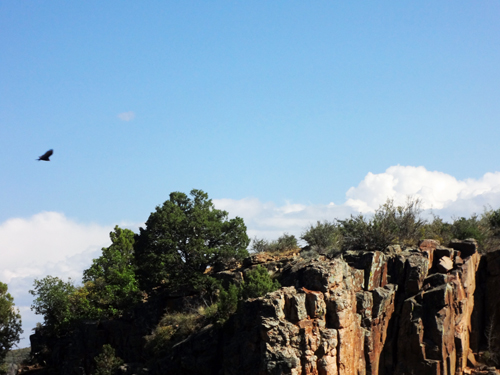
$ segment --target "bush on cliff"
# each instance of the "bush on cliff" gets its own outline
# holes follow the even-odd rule
[[[310,225],[308,229],[302,234],[301,239],[307,242],[308,246],[304,250],[312,251],[321,254],[333,254],[339,251],[342,247],[342,234],[338,223],[325,221],[323,222],[317,221],[316,225]]]
[[[152,334],[145,337],[146,341],[146,351],[150,356],[158,358],[163,356],[171,349],[173,345],[183,340],[202,327],[206,322],[205,316],[202,308],[197,311],[169,312],[165,313],[155,329],[153,330]]]
[[[216,209],[206,193],[200,190],[191,190],[192,200],[185,193],[175,192],[170,194],[170,199],[156,209],[149,217],[146,223],[146,228],[140,228],[140,234],[136,237],[135,256],[137,264],[137,272],[143,289],[149,291],[158,286],[199,289],[207,279],[204,274],[208,267],[217,265],[234,258],[241,259],[248,255],[247,248],[249,241],[243,219],[238,217],[229,220],[227,211]]]
[[[244,280],[238,288],[235,284],[230,284],[227,290],[221,287],[220,288],[217,304],[216,303],[217,309],[214,315],[219,323],[222,323],[237,311],[239,301],[251,298],[261,297],[280,288],[281,286],[279,282],[271,278],[266,268],[259,265],[245,273]]]
[[[270,292],[273,292],[281,287],[280,283],[276,280],[273,280],[270,276],[266,268],[259,265],[253,269],[249,271],[245,274],[245,279],[242,283],[240,287],[240,295],[243,299],[260,297]]]
[[[435,215],[432,220],[425,224],[422,237],[436,240],[445,245],[449,243],[452,239],[464,240],[470,238],[475,239],[478,243],[480,252],[489,252],[500,248],[500,210],[493,210],[485,210],[483,214],[479,215],[475,214],[468,218],[462,217],[454,218],[451,223],[446,222],[441,218]]]
[[[113,375],[117,373],[119,368],[124,362],[121,358],[116,356],[115,350],[110,344],[105,344],[102,348],[102,353],[94,358],[96,365],[96,370],[93,375]]]
[[[408,199],[407,203],[403,206],[395,206],[394,201],[390,199],[387,202],[379,207],[371,218],[367,218],[361,214],[355,216],[351,215],[350,219],[342,220],[338,220],[339,226],[343,239],[342,250],[384,250],[388,245],[398,244],[404,247],[415,245],[422,236],[422,232],[425,222],[420,216],[421,210],[420,206],[422,202],[418,199]]]
[[[285,233],[276,240],[270,240],[260,239],[256,237],[252,240],[252,244],[251,248],[252,252],[261,253],[261,252],[276,253],[282,253],[291,250],[295,250],[299,248],[296,237],[287,233]]]

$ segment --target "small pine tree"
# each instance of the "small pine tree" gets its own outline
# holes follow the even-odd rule
[[[230,284],[227,291],[223,287],[220,291],[219,298],[217,304],[217,309],[219,320],[223,322],[232,314],[237,310],[239,295],[239,290],[234,284]]]
[[[277,280],[273,281],[265,267],[258,265],[257,267],[249,271],[245,276],[245,280],[242,284],[240,290],[240,294],[243,299],[260,297],[264,295],[269,292],[275,291],[281,286]]]

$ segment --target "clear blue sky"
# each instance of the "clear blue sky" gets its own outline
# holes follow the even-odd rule
[[[450,174],[459,179],[476,177],[498,170],[500,125],[500,3],[496,1],[461,1],[376,2],[304,1],[105,1],[1,1],[0,6],[0,176],[0,220],[47,211],[63,212],[74,219],[108,224],[122,220],[141,221],[173,191],[206,190],[212,199],[256,197],[262,201],[314,204],[344,201],[346,190],[360,182],[368,172],[380,173],[393,165],[413,165]],[[56,150],[50,163],[34,161],[49,148]],[[135,117],[129,121],[119,120],[118,113],[134,112]]]
[[[50,275],[77,280],[109,241],[108,233],[115,224],[128,225],[135,230],[172,191],[188,192],[194,188],[205,190],[218,206],[244,218],[251,236],[275,237],[285,231],[297,234],[311,222],[356,212],[370,212],[389,196],[401,202],[408,194],[423,198],[425,205],[449,216],[472,214],[485,206],[500,207],[500,47],[500,4],[499,0],[465,1],[126,1],[27,1],[1,0],[0,5],[0,245],[2,256],[0,280],[7,283],[23,316],[25,334],[20,346],[28,346],[31,327],[43,319],[30,313],[32,279]],[[51,147],[55,151],[49,163],[34,161]]]

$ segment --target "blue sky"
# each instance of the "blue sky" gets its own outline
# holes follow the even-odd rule
[[[0,277],[9,282],[21,307],[31,303],[21,290],[49,272],[75,277],[107,243],[109,230],[116,224],[137,228],[171,191],[205,190],[219,207],[244,217],[252,235],[272,237],[284,231],[297,234],[310,222],[371,210],[388,197],[402,199],[408,195],[421,196],[429,207],[449,216],[476,213],[485,205],[500,207],[499,139],[500,133],[500,48],[499,1],[342,2],[338,1],[195,1],[185,2],[163,1],[50,2],[46,1],[0,1],[0,146],[4,154],[0,160],[0,246],[13,263],[0,269]],[[26,268],[12,254],[23,254],[24,261],[35,253],[45,255]],[[49,148],[55,149],[50,163],[34,161]]]

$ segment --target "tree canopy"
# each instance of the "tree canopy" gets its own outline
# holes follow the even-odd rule
[[[85,288],[89,291],[88,297],[91,303],[97,310],[99,315],[114,315],[138,301],[140,294],[138,283],[135,276],[134,253],[134,232],[128,229],[122,229],[115,225],[114,231],[110,233],[112,244],[108,247],[102,249],[102,255],[98,258],[93,260],[93,263],[90,268],[84,271],[83,280],[85,284]]]
[[[247,248],[249,241],[243,219],[238,217],[229,220],[227,211],[216,209],[206,193],[195,189],[190,192],[191,198],[180,192],[174,192],[170,194],[170,198],[161,206],[156,207],[156,211],[151,214],[146,223],[146,228],[140,228],[140,234],[136,237],[135,255],[138,268],[137,272],[144,290],[150,290],[158,285],[177,286],[196,286],[201,280],[207,268],[224,262],[232,258],[240,259],[248,255]]]
[[[14,308],[14,303],[13,298],[8,291],[8,286],[0,281],[0,360],[3,360],[9,351],[20,339],[20,335],[23,331],[21,328],[21,317],[18,310]]]
[[[40,315],[44,315],[44,322],[45,326],[49,327],[52,332],[58,333],[60,329],[66,327],[73,319],[76,314],[74,310],[74,306],[69,298],[77,289],[69,279],[66,283],[58,277],[54,277],[49,275],[40,280],[34,279],[34,289],[29,291],[35,298],[31,307],[31,310]]]

